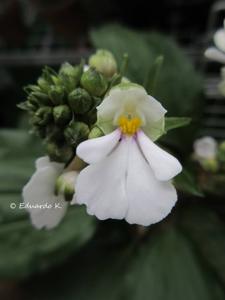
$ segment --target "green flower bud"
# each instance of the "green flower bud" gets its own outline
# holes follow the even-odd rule
[[[62,133],[62,128],[59,127],[53,124],[48,124],[50,125],[46,126],[46,137],[47,135],[46,141],[49,142],[57,142],[57,143],[62,141],[63,139],[64,141],[63,131]]]
[[[28,100],[32,103],[35,103],[39,105],[39,106],[46,105],[51,105],[51,102],[49,98],[45,93],[41,92],[30,92],[32,93],[28,96]]]
[[[61,67],[59,72],[59,76],[61,79],[62,84],[64,85],[67,91],[67,92],[71,92],[72,90],[76,88],[80,80],[81,76],[83,72],[83,63],[77,66],[73,66],[68,63],[64,63]]]
[[[75,147],[81,142],[86,139],[87,139],[88,136],[90,131],[88,126],[85,123],[81,122],[75,122],[71,124],[64,130],[64,134],[65,138],[69,145],[71,145]]]
[[[38,125],[42,126],[47,124],[51,121],[52,117],[52,108],[50,107],[44,106],[40,108],[39,108],[34,115],[32,119],[33,126],[34,125]]]
[[[36,111],[37,107],[38,106],[34,105],[28,101],[23,101],[25,102],[22,102],[18,104],[17,103],[17,107],[23,110],[28,111]]]
[[[57,125],[64,125],[68,123],[71,120],[72,114],[69,107],[66,105],[60,105],[53,108],[53,114],[54,120]]]
[[[52,142],[47,144],[47,153],[51,160],[54,161],[67,163],[71,159],[74,154],[74,152],[72,148],[68,146],[60,146],[55,143]]]
[[[39,87],[40,87],[40,88],[44,93],[48,93],[49,88],[49,84],[44,78],[40,77],[37,82]]]
[[[55,191],[58,196],[60,194],[64,196],[65,201],[71,201],[73,197],[75,190],[75,181],[77,177],[78,173],[75,171],[64,172],[61,176],[59,176],[56,182]]]
[[[202,167],[205,171],[212,172],[214,173],[218,171],[219,167],[218,161],[215,159],[206,159],[201,162]]]
[[[30,95],[31,92],[41,92],[41,90],[39,86],[35,85],[28,85],[24,87],[24,92],[25,90],[26,94]]]
[[[91,56],[90,55],[89,61],[89,65],[94,68],[105,76],[109,78],[113,76],[117,71],[117,64],[115,59],[112,53],[106,50],[100,49],[101,50],[97,50],[97,52]]]
[[[225,142],[224,140],[221,144],[220,142],[219,149],[219,150],[225,153]]]
[[[48,95],[54,105],[58,105],[63,104],[63,103],[64,93],[65,95],[63,87],[58,85],[59,86],[51,85],[49,89]]]
[[[93,127],[88,136],[88,139],[98,138],[99,137],[104,136],[104,132],[97,126],[96,126],[94,127]]]
[[[90,109],[92,105],[92,100],[90,96],[87,91],[81,88],[77,88],[69,94],[68,99],[70,106],[75,113],[79,114],[83,114],[90,110]]]
[[[101,73],[97,72],[94,68],[90,68],[85,72],[84,72],[81,78],[81,84],[83,87],[83,88],[87,90],[91,96],[101,96],[106,92],[108,85],[108,83]]]
[[[51,79],[53,83],[53,84],[57,86],[61,84],[61,81],[59,77],[55,75],[53,75],[52,74]]]

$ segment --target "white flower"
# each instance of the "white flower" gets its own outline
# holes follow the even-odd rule
[[[207,136],[196,140],[194,143],[193,148],[194,146],[194,154],[196,159],[199,160],[209,159],[213,159],[215,158],[217,154],[217,150],[218,146],[216,141],[214,138]]]
[[[157,146],[153,141],[164,131],[164,115],[166,111],[157,100],[147,94],[145,90],[140,86],[127,83],[118,86],[112,89],[109,94],[98,108],[98,117],[103,130],[114,131],[102,137],[86,141],[80,144],[77,149],[77,155],[90,165],[83,170],[78,177],[76,188],[76,194],[72,202],[77,201],[78,204],[86,204],[88,213],[92,215],[96,215],[101,220],[109,218],[119,219],[123,219],[132,224],[149,225],[160,221],[168,215],[177,200],[177,193],[170,180],[183,169],[177,159]]]
[[[24,186],[23,191],[24,205],[30,214],[31,219],[32,223],[36,228],[40,229],[44,227],[48,229],[52,229],[58,225],[64,216],[66,212],[68,204],[65,200],[63,195],[61,194],[56,195],[55,193],[56,181],[62,172],[64,168],[64,164],[53,162],[50,161],[48,157],[40,157],[36,162],[36,171],[31,178],[28,183]],[[75,177],[77,177],[77,173]]]
[[[213,38],[214,39],[214,43],[216,47],[212,47],[208,48],[205,52],[205,56],[210,59],[221,63],[224,64],[225,64],[225,19],[224,21],[224,28],[217,30]]]

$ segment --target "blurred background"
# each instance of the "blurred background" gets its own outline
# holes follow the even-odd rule
[[[225,15],[225,1],[199,0],[126,1],[112,0],[0,0],[0,97],[1,101],[0,118],[0,212],[0,300],[36,299],[117,300],[157,300],[161,299],[186,300],[225,299],[225,248],[224,197],[225,177],[217,173],[216,183],[208,190],[205,186],[214,179],[214,175],[199,171],[191,162],[192,148],[195,139],[208,134],[220,142],[225,140],[225,99],[218,90],[221,64],[208,61],[204,56],[205,49],[213,43],[212,38],[215,31],[222,26]],[[32,228],[25,212],[19,211],[15,213],[9,207],[9,202],[21,202],[20,192],[24,184],[32,173],[35,158],[43,154],[40,140],[28,134],[28,118],[15,106],[20,102],[25,100],[24,85],[35,83],[44,65],[48,65],[57,70],[63,62],[78,63],[82,57],[87,58],[97,47],[111,50],[119,62],[124,52],[128,53],[130,59],[127,76],[138,83],[142,83],[145,70],[154,60],[157,55],[163,54],[165,60],[158,90],[155,95],[169,111],[170,116],[190,116],[194,120],[189,128],[181,129],[163,138],[162,143],[176,152],[187,168],[188,172],[177,180],[177,186],[181,191],[181,201],[171,216],[165,222],[152,226],[149,230],[129,225],[124,222],[107,221],[98,223],[81,209],[71,212],[62,225],[50,232],[38,231]]]

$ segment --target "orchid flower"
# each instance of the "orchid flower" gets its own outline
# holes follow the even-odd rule
[[[42,157],[36,160],[36,171],[31,178],[28,183],[24,186],[23,190],[24,206],[30,214],[31,220],[33,226],[39,229],[44,228],[51,229],[57,226],[63,218],[67,210],[68,204],[69,203],[65,201],[63,193],[56,194],[56,182],[59,177],[62,173],[65,165],[61,163],[51,162],[48,157]],[[70,175],[69,179],[73,178],[73,186],[76,180],[78,173],[75,171],[64,174],[66,175]]]
[[[225,19],[224,21],[224,28],[222,28],[216,31],[213,38],[215,46],[216,47],[211,47],[206,50],[205,52],[205,56],[210,59],[216,61],[220,63],[225,64]]]
[[[117,219],[124,219],[131,224],[138,224],[146,226],[158,222],[167,216],[177,201],[177,194],[175,189],[170,180],[182,171],[182,167],[178,160],[170,154],[158,147],[154,142],[164,131],[164,116],[166,111],[158,101],[152,97],[148,95],[144,88],[138,85],[130,83],[123,83],[111,89],[109,93],[97,109],[98,111],[98,123],[102,130],[107,134],[101,137],[86,141],[80,144],[77,149],[77,155],[90,165],[83,169],[78,177],[76,185],[76,193],[71,203],[86,204],[89,215],[94,215],[101,220],[110,218]]]

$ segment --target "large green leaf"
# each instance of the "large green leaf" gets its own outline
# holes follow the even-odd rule
[[[87,215],[84,209],[80,207],[77,207],[69,210],[66,217],[60,225],[56,229],[48,231],[46,230],[37,230],[33,228],[28,219],[27,216],[20,216],[20,219],[18,213],[14,219],[5,223],[1,224],[0,229],[0,278],[18,278],[30,275],[31,273],[43,271],[52,266],[61,263],[89,240],[93,234],[94,228],[93,219]]]
[[[194,243],[197,250],[201,257],[218,276],[218,277],[222,282],[225,287],[225,225],[224,223],[215,212],[216,211],[206,207],[201,206],[197,209],[190,209],[185,212],[182,216],[182,227],[187,235],[189,236]],[[220,211],[224,210],[224,205],[220,201],[219,206],[217,202],[214,207],[218,206]],[[216,201],[216,199],[213,200]]]
[[[22,201],[21,194],[22,188],[34,171],[34,160],[41,155],[41,146],[39,140],[31,136],[23,130],[1,130],[0,133],[0,278],[16,278],[27,276],[33,273],[45,270],[53,265],[61,263],[63,261],[85,244],[93,235],[95,228],[95,223],[92,217],[89,217],[82,207],[69,208],[68,212],[62,223],[58,227],[53,230],[38,230],[32,227],[29,217],[24,209],[18,209],[19,205]],[[13,209],[9,205],[15,203],[17,208]]]
[[[59,277],[53,275],[52,282],[48,282],[48,289],[47,294],[40,286],[40,282],[36,282],[36,289],[32,290],[35,295],[29,299],[54,299],[59,300],[63,299],[68,300],[72,299],[87,300],[101,300],[105,299],[114,300],[146,300],[150,299],[159,300],[220,300],[224,299],[224,294],[220,285],[215,282],[209,275],[205,273],[188,239],[180,232],[170,227],[155,232],[149,240],[136,243],[131,241],[125,244],[106,244],[106,242],[100,244],[96,243],[92,243],[65,268],[57,271],[64,276]],[[46,278],[51,277],[51,274],[47,274]],[[108,236],[104,238],[107,240]]]

